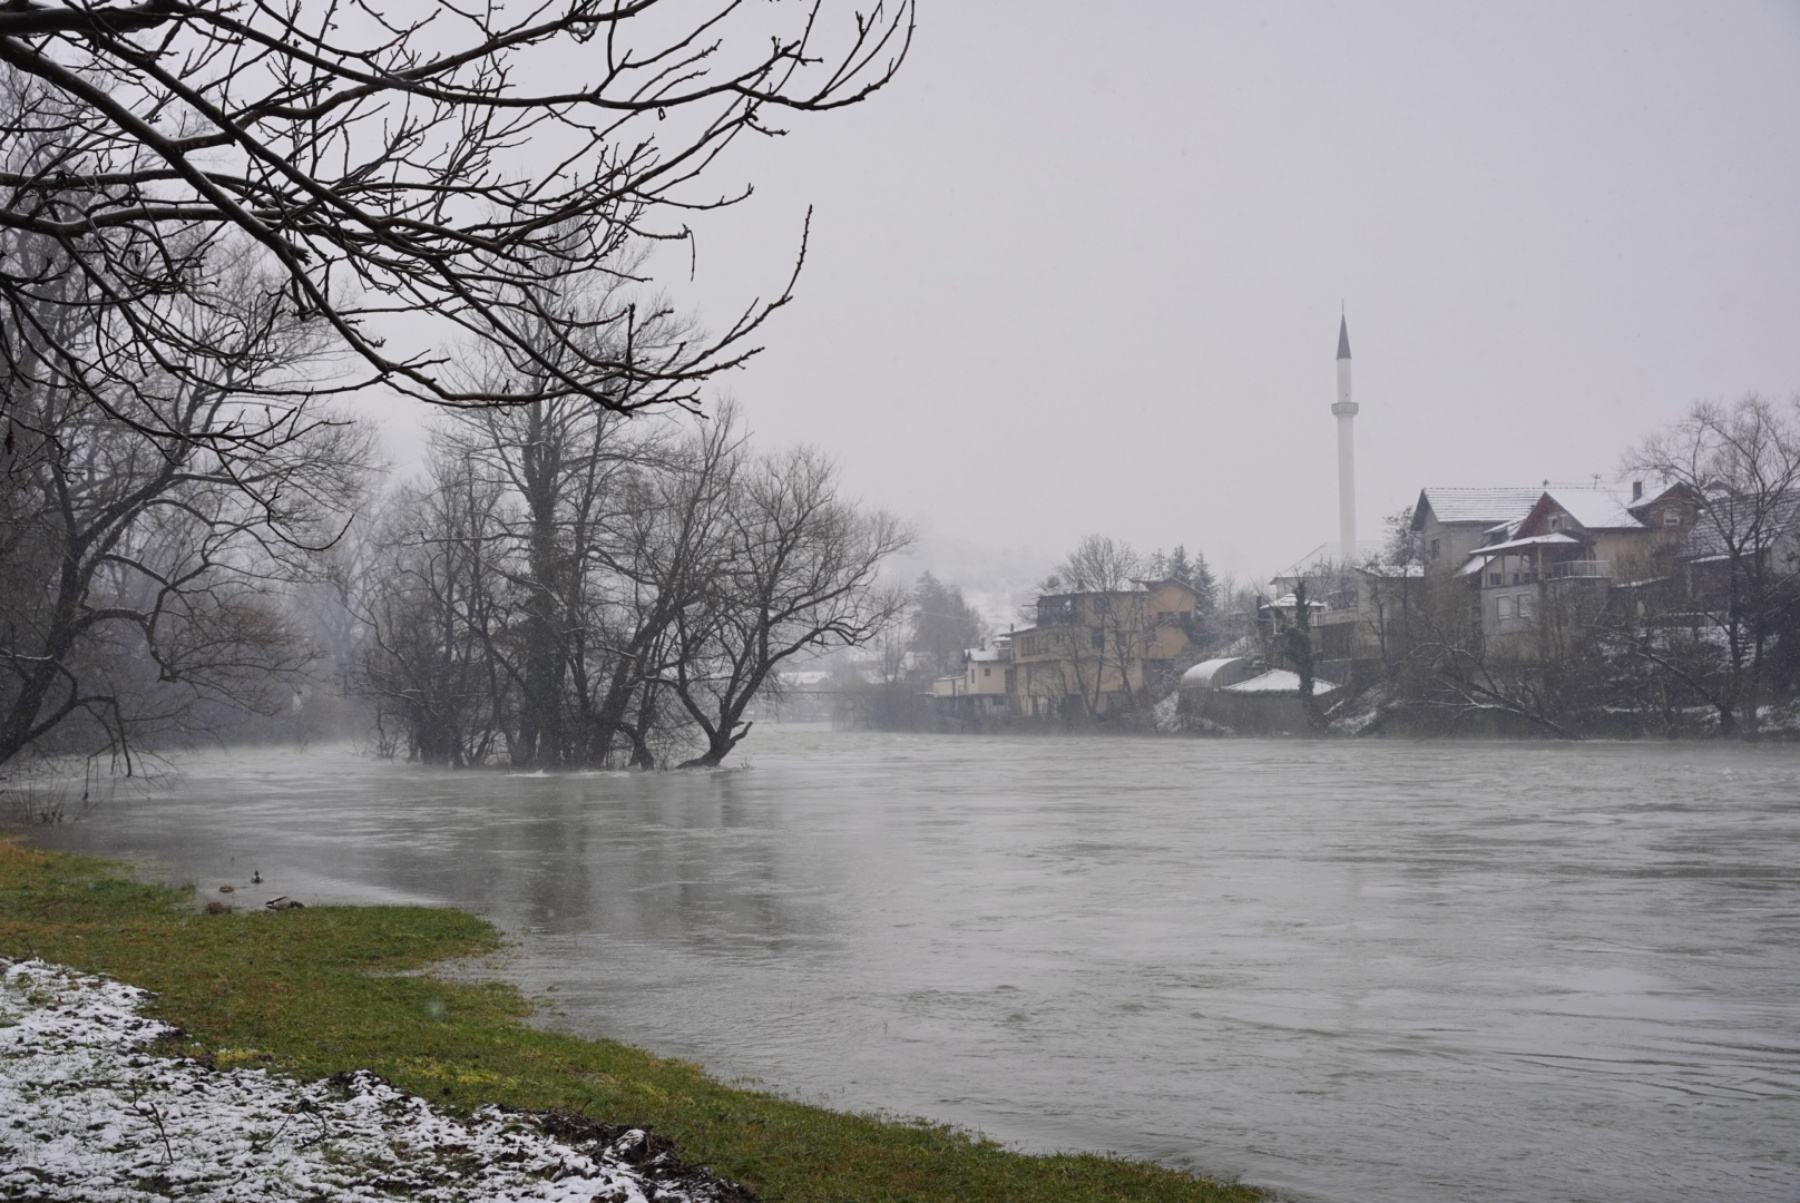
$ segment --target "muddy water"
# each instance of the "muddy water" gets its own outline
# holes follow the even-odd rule
[[[211,888],[261,869],[265,892],[322,900],[452,902],[481,911],[523,938],[516,971],[532,989],[554,988],[560,1026],[619,1037],[837,1107],[874,1108],[956,1122],[1027,1147],[1110,1150],[1208,1169],[1318,1201],[1800,1199],[1800,748],[965,739],[758,729],[739,768],[707,774],[524,777],[418,770],[322,750],[208,754],[137,800],[120,799],[42,837],[57,846],[121,854]]]

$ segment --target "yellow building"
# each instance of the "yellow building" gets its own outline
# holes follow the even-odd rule
[[[1190,653],[1196,631],[1197,593],[1183,582],[1166,580],[1141,582],[1134,590],[1048,594],[1038,598],[1036,625],[1012,634],[1011,712],[1024,718],[1097,718],[1133,710],[1156,700],[1147,694],[1173,684],[1178,662]]]

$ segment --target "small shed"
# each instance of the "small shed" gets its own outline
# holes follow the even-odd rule
[[[1244,679],[1248,671],[1248,660],[1243,657],[1222,657],[1201,662],[1186,670],[1180,678],[1180,687],[1183,691],[1198,690],[1217,690],[1234,684]]]

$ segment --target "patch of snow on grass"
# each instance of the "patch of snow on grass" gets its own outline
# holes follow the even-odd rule
[[[1179,710],[1180,696],[1178,691],[1171,693],[1159,701],[1152,709],[1152,716],[1155,730],[1160,733],[1172,733],[1181,732],[1183,725]]]
[[[176,1029],[138,1014],[148,992],[36,960],[0,960],[0,1198],[120,1203],[159,1199],[336,1201],[401,1198],[447,1202],[685,1203],[744,1198],[740,1188],[684,1169],[641,1130],[606,1129],[574,1117],[481,1108],[467,1119],[446,1115],[363,1070],[308,1084],[260,1070],[217,1070],[193,1060],[153,1057],[146,1048]],[[548,1136],[547,1128],[574,1135],[575,1145]]]

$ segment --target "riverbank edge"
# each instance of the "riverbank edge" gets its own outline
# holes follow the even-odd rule
[[[605,1039],[586,1039],[528,1026],[531,1005],[505,982],[435,975],[431,966],[496,951],[504,942],[497,928],[468,912],[446,908],[371,906],[205,911],[192,891],[139,882],[127,865],[34,848],[16,836],[0,836],[0,956],[38,958],[152,990],[159,997],[148,1013],[182,1029],[157,1050],[223,1067],[260,1066],[312,1080],[362,1068],[460,1114],[488,1102],[526,1110],[573,1112],[602,1123],[649,1129],[674,1142],[685,1160],[747,1186],[768,1203],[923,1203],[940,1201],[1249,1203],[1268,1197],[1253,1188],[1215,1182],[1181,1170],[1095,1154],[1024,1154],[946,1125],[827,1110],[712,1079],[700,1067]]]

